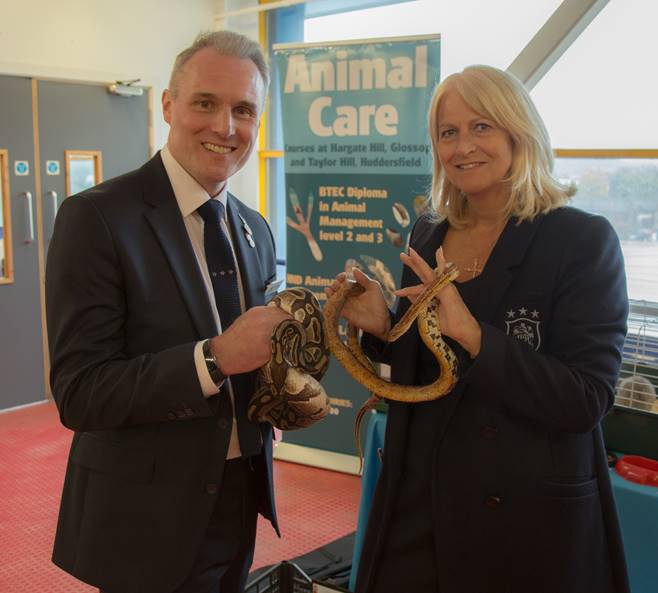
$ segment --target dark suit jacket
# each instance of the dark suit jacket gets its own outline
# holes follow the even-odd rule
[[[65,200],[59,211],[48,256],[46,279],[46,299],[53,393],[63,424],[75,431],[70,452],[53,555],[54,563],[82,580],[101,587],[132,593],[160,593],[172,589],[187,575],[212,511],[222,474],[232,423],[231,418],[212,415],[212,401],[203,397],[192,355],[196,341],[217,335],[210,304],[180,211],[159,154],[141,168]],[[260,215],[229,195],[227,211],[242,277],[247,307],[264,304],[265,287],[276,275],[274,244],[268,225]],[[260,424],[265,453],[258,458],[257,469],[261,485],[259,509],[277,528],[272,487],[272,427]],[[248,246],[240,215],[254,232],[255,248]]]
[[[481,352],[471,365],[462,350],[462,377],[451,394],[431,404],[439,407],[436,441],[422,451],[405,450],[410,406],[390,401],[382,474],[377,487],[360,564],[357,592],[370,592],[383,541],[396,535],[387,531],[397,490],[405,487],[401,478],[406,456],[426,456],[432,494],[432,518],[416,516],[416,520],[434,521],[436,565],[441,593],[625,593],[629,592],[624,557],[599,422],[612,406],[626,328],[627,300],[623,262],[618,239],[607,220],[565,207],[528,223],[509,222],[488,262],[482,289],[487,295],[486,311],[479,320],[482,328]],[[409,385],[414,382],[420,341],[415,328],[387,349],[370,339],[371,352],[392,363],[392,381]],[[434,253],[443,240],[448,225],[421,218],[413,231],[412,246],[434,267]],[[401,285],[418,284],[417,278],[406,268]],[[410,306],[407,299],[400,304],[398,317]],[[415,529],[411,516],[407,528]]]

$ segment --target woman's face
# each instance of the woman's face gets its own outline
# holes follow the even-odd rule
[[[512,164],[513,152],[513,144],[509,133],[498,126],[491,120],[473,111],[456,90],[448,90],[441,100],[438,115],[438,146],[439,158],[446,175],[450,182],[471,198],[479,199],[501,199],[501,206],[507,198],[503,181],[507,176]]]

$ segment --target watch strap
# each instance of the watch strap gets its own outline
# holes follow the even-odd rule
[[[206,339],[202,345],[202,351],[206,367],[212,380],[218,388],[225,382],[227,377],[221,371],[218,366],[217,361],[211,349],[211,339]]]

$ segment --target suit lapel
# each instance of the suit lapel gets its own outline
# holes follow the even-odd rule
[[[255,242],[259,239],[254,235],[253,231],[241,214],[239,200],[230,194],[227,195],[227,217],[229,224],[234,248],[240,271],[245,300],[246,309],[264,304],[264,280],[262,276],[260,262]]]
[[[213,336],[217,333],[208,296],[198,265],[177,201],[160,157],[158,154],[142,167],[143,194],[147,207],[145,211],[146,218],[154,232],[168,260],[186,306],[196,328],[200,338]]]
[[[526,223],[517,226],[514,220],[509,220],[488,261],[482,279],[482,290],[488,297],[480,321],[491,322],[514,277],[514,271],[522,262],[536,232],[540,222]],[[412,384],[416,374],[420,343],[417,327],[415,323],[410,330],[395,343],[397,363],[392,380],[404,384]],[[413,239],[419,253],[433,268],[436,264],[435,252],[443,242],[448,226],[447,220],[437,225],[429,225],[423,230],[428,236],[419,235]],[[390,401],[391,408],[396,408],[396,414],[389,416],[390,425],[386,428],[390,434],[389,442],[405,442],[411,406]],[[445,406],[444,414],[446,419],[444,429],[458,402],[464,384],[458,384],[453,392],[439,404]],[[391,469],[394,482],[401,469],[403,460],[401,448],[387,452],[391,460]],[[404,268],[402,286],[416,284],[418,280],[411,270]],[[400,304],[397,319],[411,304],[405,298]],[[443,432],[436,438],[441,439]]]
[[[392,381],[401,384],[413,384],[416,374],[416,369],[419,359],[419,351],[421,340],[415,322],[410,329],[393,344],[393,356],[397,361],[392,370]],[[419,253],[432,267],[436,267],[435,252],[442,243],[449,224],[445,221],[438,225],[429,224],[421,230],[421,234],[414,236],[414,244]],[[396,412],[389,415],[387,423],[387,443],[406,443],[412,405],[390,401],[388,406]],[[385,453],[389,458],[390,484],[395,485],[401,474],[404,457],[404,447],[391,447]],[[418,278],[406,265],[403,269],[401,286],[406,286],[418,283]],[[411,305],[410,301],[405,298],[400,301],[396,315],[397,321]],[[387,508],[384,512],[386,513],[391,509]]]
[[[400,366],[399,371],[393,379],[394,382],[405,384],[412,384],[416,373],[416,365],[420,341],[417,324],[414,323],[410,329],[399,340],[395,347],[408,363]],[[442,242],[447,230],[447,222],[443,221],[440,225],[427,225],[422,233],[429,233],[425,236],[422,234],[414,238],[414,243],[419,253],[432,267],[436,267],[435,253]],[[406,265],[403,269],[401,286],[416,285],[419,281],[416,275]],[[412,304],[407,298],[402,298],[399,304],[396,319],[400,318]]]
[[[479,321],[487,323],[492,323],[496,312],[515,275],[515,271],[521,264],[540,224],[537,219],[533,222],[524,222],[518,225],[514,219],[510,219],[503,231],[488,260],[482,279],[481,290],[486,293],[488,297],[482,309]]]

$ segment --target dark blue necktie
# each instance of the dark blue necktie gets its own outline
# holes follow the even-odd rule
[[[240,299],[238,287],[237,273],[231,245],[221,227],[221,221],[224,216],[224,206],[220,201],[211,199],[200,206],[197,211],[204,220],[204,245],[208,269],[223,330],[227,329],[241,313]]]
[[[204,246],[207,265],[213,288],[216,303],[223,331],[229,327],[241,313],[240,295],[238,287],[238,275],[231,245],[221,226],[221,221],[224,217],[225,207],[219,200],[210,199],[199,207],[197,211],[204,221]],[[253,388],[253,378],[246,374],[231,376],[235,405],[235,411],[238,427],[238,434],[242,456],[249,457],[258,454],[261,448],[261,438],[258,426],[247,419],[246,410]],[[229,399],[224,393],[222,404],[226,404]]]

